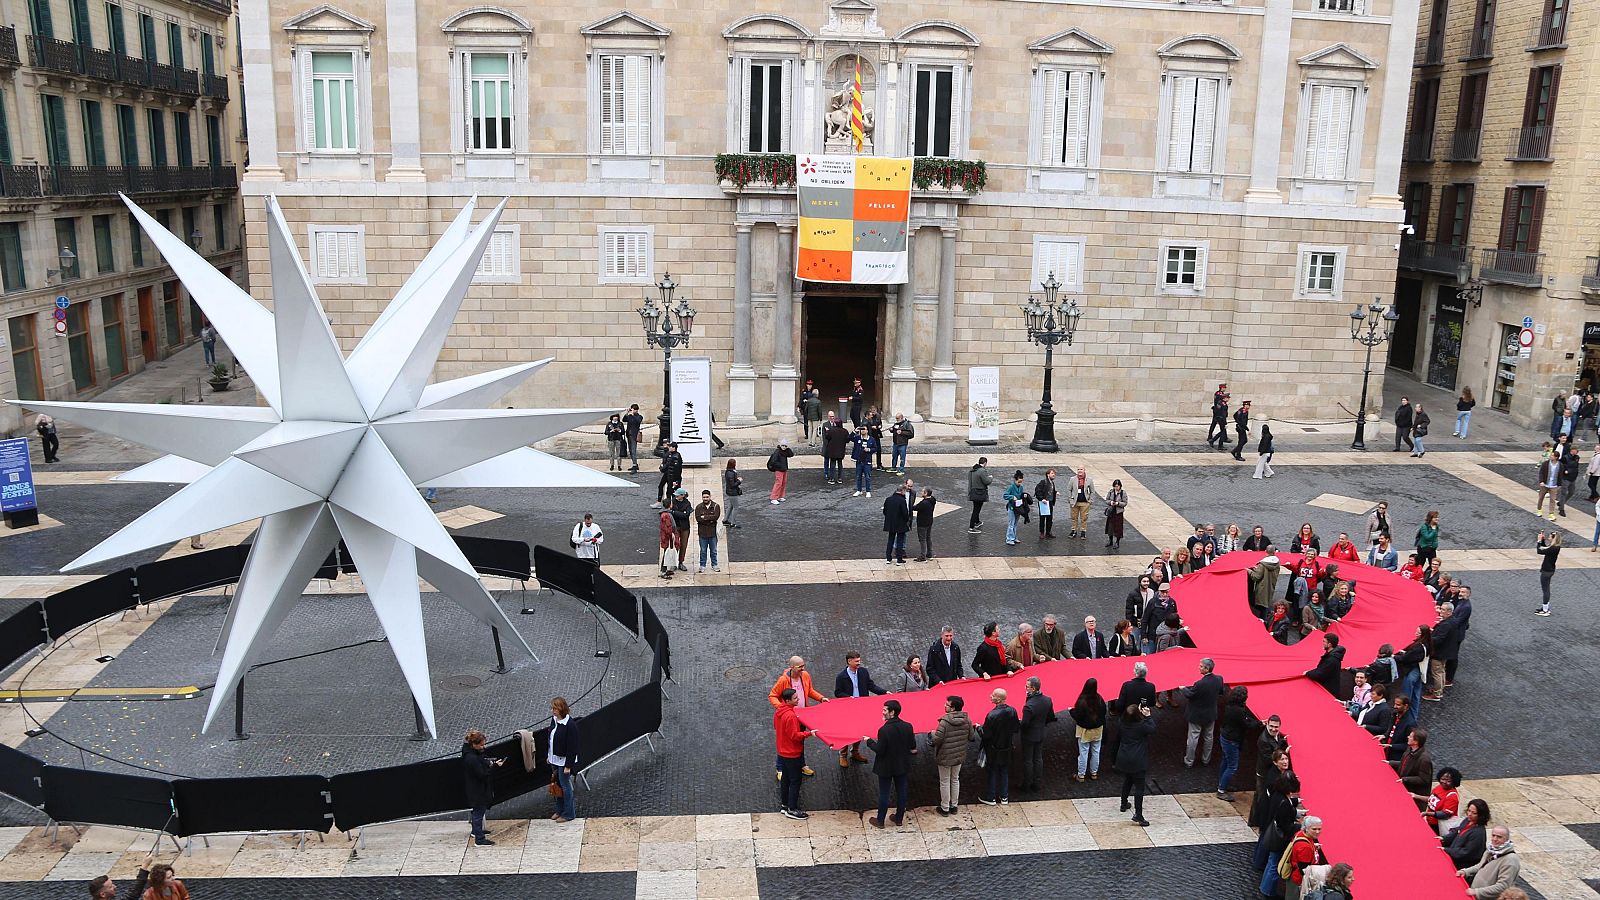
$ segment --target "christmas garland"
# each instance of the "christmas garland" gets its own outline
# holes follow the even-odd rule
[[[947,189],[960,188],[973,195],[986,187],[987,179],[986,163],[981,160],[965,160],[919,157],[914,160],[913,175],[913,186],[919,190],[926,190],[934,186]]]
[[[796,182],[796,157],[788,154],[720,154],[715,157],[714,170],[719,182],[729,183],[740,190],[754,183],[776,187],[793,186]],[[918,191],[934,188],[963,190],[973,195],[987,187],[987,169],[985,161],[918,157],[914,162],[912,181]]]
[[[790,154],[720,154],[715,157],[714,171],[720,182],[728,182],[741,189],[752,183],[757,182],[775,187],[792,186],[796,181],[796,157]]]

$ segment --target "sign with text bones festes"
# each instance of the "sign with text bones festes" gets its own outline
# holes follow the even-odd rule
[[[904,284],[910,278],[907,253],[912,161],[908,158],[801,155],[797,162],[797,186],[799,211],[796,276],[808,281],[875,284]]]

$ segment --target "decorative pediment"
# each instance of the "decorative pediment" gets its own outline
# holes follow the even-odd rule
[[[1377,62],[1349,45],[1341,42],[1299,58],[1296,62],[1303,67],[1356,70],[1372,70],[1378,67]]]
[[[532,24],[526,19],[514,12],[500,7],[480,6],[460,11],[446,19],[441,26],[442,32],[454,34],[466,32],[475,33],[512,33],[526,35],[532,34],[534,30]]]
[[[1157,51],[1161,58],[1223,62],[1232,62],[1243,58],[1238,49],[1221,37],[1207,34],[1191,34],[1171,41],[1164,45]]]
[[[661,39],[670,36],[671,30],[640,15],[624,10],[608,16],[580,29],[581,34],[591,37],[605,36],[610,37],[636,37]]]
[[[1094,54],[1110,54],[1115,52],[1113,47],[1092,35],[1077,28],[1070,28],[1034,42],[1027,47],[1036,54],[1051,53]]]
[[[755,14],[739,19],[723,30],[722,34],[725,39],[760,40],[785,40],[808,39],[812,37],[811,31],[793,19],[775,14]]]
[[[355,33],[370,34],[375,31],[375,26],[370,22],[331,5],[322,5],[290,18],[284,23],[283,29],[292,33]]]
[[[979,46],[979,40],[972,32],[957,24],[944,20],[929,20],[912,25],[896,35],[895,40],[900,43],[934,45],[958,46],[972,48]]]
[[[878,10],[869,0],[838,0],[829,6],[828,20],[821,30],[821,36],[836,38],[882,38],[886,35],[877,18]]]

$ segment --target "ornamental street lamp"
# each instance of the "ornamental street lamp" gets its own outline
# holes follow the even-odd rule
[[[1057,452],[1059,448],[1053,430],[1054,413],[1051,401],[1051,392],[1054,346],[1064,342],[1070,347],[1082,313],[1075,299],[1069,298],[1058,302],[1057,297],[1061,285],[1051,272],[1041,286],[1044,293],[1044,303],[1031,296],[1023,308],[1029,340],[1046,348],[1042,401],[1037,416],[1035,435],[1029,445],[1030,449],[1043,452]]]
[[[671,356],[674,349],[680,346],[686,347],[691,339],[693,321],[698,312],[687,303],[687,298],[679,298],[677,307],[673,308],[673,298],[677,285],[668,273],[656,285],[660,295],[660,308],[647,296],[642,307],[636,311],[640,314],[648,348],[658,346],[664,351],[663,383],[663,404],[658,420],[659,440],[670,439]]]
[[[1350,315],[1351,325],[1351,338],[1366,347],[1366,357],[1361,398],[1352,449],[1365,451],[1364,430],[1368,397],[1368,382],[1370,375],[1373,349],[1390,339],[1399,316],[1392,307],[1386,307],[1376,301],[1380,298],[1374,297],[1375,302],[1369,305],[1365,311],[1358,305]],[[1373,319],[1367,320],[1367,310],[1372,313]]]
[[[1482,282],[1474,281],[1471,261],[1465,257],[1457,266],[1456,281],[1459,286],[1456,291],[1456,298],[1464,305],[1470,302],[1474,308],[1482,308],[1484,286]]]

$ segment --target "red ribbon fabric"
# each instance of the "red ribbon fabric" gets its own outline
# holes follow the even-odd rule
[[[1350,863],[1360,877],[1360,897],[1461,898],[1465,888],[1432,828],[1423,819],[1375,740],[1353,722],[1340,701],[1303,675],[1320,659],[1323,643],[1318,632],[1292,646],[1279,645],[1252,614],[1248,598],[1248,570],[1266,555],[1258,552],[1233,552],[1200,571],[1174,580],[1172,591],[1195,648],[1178,648],[1147,656],[1045,662],[987,682],[974,677],[940,684],[928,691],[893,695],[902,705],[902,716],[919,733],[935,729],[948,695],[959,695],[976,724],[993,708],[988,697],[996,687],[1007,690],[1007,703],[1021,712],[1027,677],[1037,677],[1060,711],[1071,706],[1087,678],[1096,677],[1101,695],[1113,700],[1138,661],[1147,665],[1149,681],[1161,692],[1186,686],[1199,679],[1198,660],[1209,657],[1226,683],[1250,688],[1249,706],[1260,719],[1275,714],[1282,719],[1307,810],[1324,820],[1321,840],[1329,860]],[[1354,582],[1356,601],[1351,612],[1328,629],[1339,636],[1348,668],[1371,663],[1383,642],[1404,647],[1419,626],[1436,621],[1435,604],[1423,585],[1376,567],[1340,562],[1340,576]],[[836,700],[799,709],[800,720],[836,750],[878,731],[883,698],[866,697]],[[1300,559],[1299,554],[1280,554],[1280,584]]]

